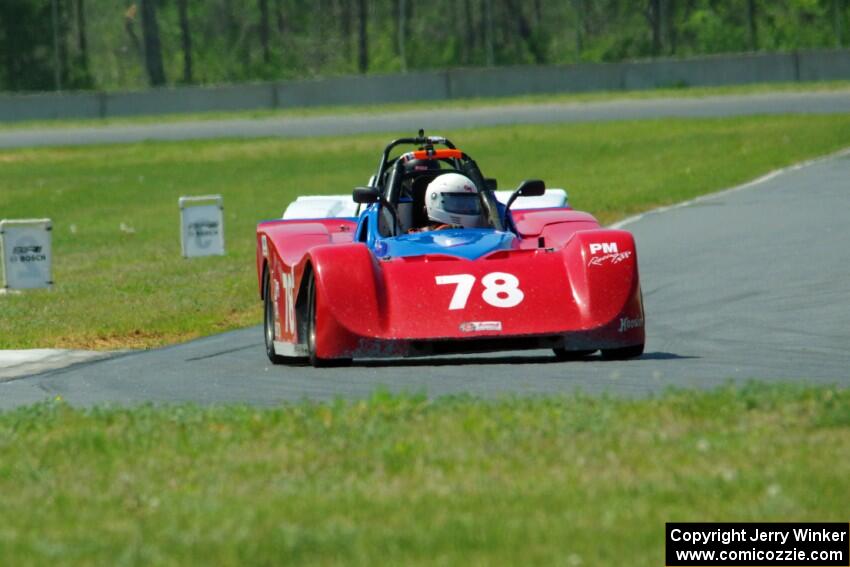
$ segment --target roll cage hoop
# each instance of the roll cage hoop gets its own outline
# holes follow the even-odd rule
[[[384,149],[376,174],[375,178],[379,184],[376,188],[382,189],[380,183],[385,173],[389,167],[393,165],[397,158],[390,159],[390,154],[393,149],[400,145],[413,145],[420,146],[419,150],[433,150],[435,144],[443,145],[450,149],[456,149],[456,147],[451,141],[444,137],[434,136],[424,136],[424,129],[420,129],[417,137],[400,138],[392,141]]]
[[[498,202],[474,160],[459,149],[447,138],[438,136],[425,136],[424,130],[420,129],[417,137],[401,138],[392,141],[384,149],[374,178],[373,187],[382,193],[388,202],[394,206],[399,200],[398,192],[400,179],[403,174],[403,157],[408,156],[412,159],[430,159],[448,162],[456,171],[469,177],[479,189],[483,208],[493,228],[497,230],[505,230],[505,224],[499,211]],[[414,151],[405,153],[394,158],[390,158],[391,150],[402,145],[412,145],[418,147]],[[434,148],[440,144],[445,148]]]

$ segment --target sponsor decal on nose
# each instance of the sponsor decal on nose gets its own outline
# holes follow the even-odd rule
[[[465,322],[459,325],[459,330],[462,332],[489,331],[502,331],[502,325],[501,321],[481,321],[479,322]]]
[[[626,251],[621,253],[613,253],[596,256],[592,256],[588,263],[588,267],[593,266],[601,266],[607,264],[618,264],[630,258],[632,253],[631,251]]]
[[[608,242],[604,243],[592,243],[588,246],[591,254],[595,254],[599,252],[606,253],[604,254],[618,253],[618,247],[616,242]]]
[[[639,328],[643,327],[645,321],[641,318],[637,318],[633,319],[626,317],[620,318],[619,332],[622,333],[632,329]]]

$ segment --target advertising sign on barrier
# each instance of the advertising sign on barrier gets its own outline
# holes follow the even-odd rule
[[[22,289],[49,288],[52,284],[52,261],[51,238],[52,223],[50,219],[26,219],[22,220],[0,220],[0,251],[2,255],[3,275],[3,289]]]
[[[223,208],[223,198],[219,195],[208,195],[210,196],[187,197],[180,197],[179,202],[181,217],[181,239],[182,253],[184,257],[197,257],[215,255],[224,255]]]

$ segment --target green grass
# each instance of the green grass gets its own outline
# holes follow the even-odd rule
[[[331,115],[360,114],[378,114],[394,112],[477,108],[502,105],[543,104],[561,104],[661,98],[688,98],[729,95],[765,94],[775,92],[815,92],[850,91],[850,81],[826,81],[822,82],[762,83],[729,86],[664,88],[628,91],[599,91],[584,93],[565,93],[500,97],[454,99],[446,101],[429,101],[398,103],[300,107],[273,110],[269,109],[156,115],[149,115],[134,117],[118,117],[103,119],[70,119],[12,122],[0,123],[0,131],[17,129],[146,124],[235,119],[296,118]]]
[[[257,220],[277,217],[296,194],[345,193],[368,179],[390,134],[328,139],[180,142],[77,148],[0,151],[0,218],[50,217],[54,220],[55,289],[0,297],[0,348],[59,347],[99,348],[146,347],[184,340],[261,321],[254,264],[254,231]],[[567,187],[573,205],[608,222],[652,207],[674,203],[751,179],[772,169],[850,146],[850,115],[831,116],[780,116],[693,120],[667,120],[568,125],[506,127],[444,132],[476,158],[486,175],[498,177],[502,187],[515,186],[522,178],[540,177],[553,187]],[[180,258],[177,197],[221,192],[224,197],[227,256],[190,260]],[[122,223],[135,232],[119,230]]]
[[[231,406],[205,409],[192,407],[75,410],[59,402],[0,413],[0,560],[3,565],[270,565],[277,564],[432,565],[663,565],[665,521],[847,521],[850,497],[850,390],[750,385],[741,389],[666,394],[657,399],[635,401],[579,397],[483,401],[466,398],[431,401],[419,397],[378,395],[366,402],[293,405],[267,410]]]

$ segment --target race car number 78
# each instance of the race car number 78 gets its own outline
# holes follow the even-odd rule
[[[519,281],[517,277],[509,273],[493,272],[482,277],[481,282],[485,288],[482,294],[482,299],[487,303],[495,307],[506,308],[515,307],[523,301],[524,293],[519,288]],[[469,274],[435,276],[437,285],[455,284],[456,288],[449,305],[449,310],[465,309],[470,294],[476,281],[476,276]]]

